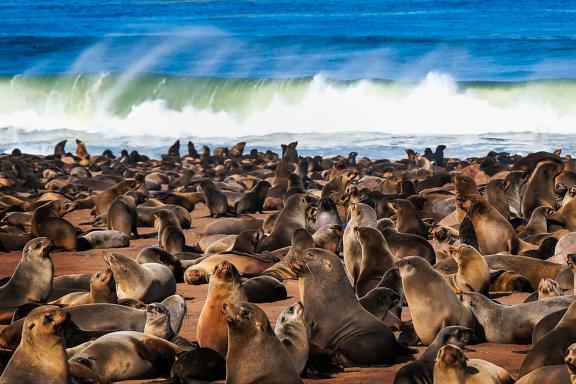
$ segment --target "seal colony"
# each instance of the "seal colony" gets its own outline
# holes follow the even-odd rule
[[[521,156],[501,152],[468,159],[451,158],[445,145],[420,153],[407,148],[407,158],[398,160],[358,158],[358,153],[328,158],[298,155],[297,142],[282,146],[282,153],[245,151],[246,144],[197,150],[191,141],[183,154],[177,140],[159,160],[133,152],[90,154],[90,144],[77,139],[74,153],[66,152],[66,140],[56,144],[53,155],[26,155],[17,150],[0,156],[0,279],[0,383],[100,383],[151,380],[180,383],[224,380],[228,383],[293,383],[323,381],[406,383],[545,383],[576,383],[576,274],[576,160],[558,150]]]

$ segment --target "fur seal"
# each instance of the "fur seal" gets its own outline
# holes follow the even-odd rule
[[[290,258],[296,253],[310,248],[314,248],[315,244],[313,238],[306,228],[300,228],[295,230],[292,237],[292,243],[283,260],[273,265],[262,273],[263,275],[270,276],[280,281],[288,279],[297,279],[296,275],[289,265]]]
[[[395,377],[394,384],[433,384],[433,380],[434,364],[437,353],[444,346],[450,344],[462,348],[471,343],[474,339],[474,332],[469,328],[458,326],[449,326],[442,329],[438,334],[434,340],[426,349],[419,358],[414,361],[407,364],[400,368]]]
[[[137,202],[133,196],[123,195],[116,198],[111,205],[107,215],[107,219],[108,229],[120,231],[130,238],[132,233],[136,239],[139,237],[138,232],[138,221]]]
[[[28,242],[24,247],[22,254],[22,258],[12,276],[6,284],[0,287],[0,307],[15,307],[27,303],[38,303],[45,302],[49,295],[52,288],[52,282],[54,271],[54,267],[50,255],[53,246],[53,242],[46,238],[37,238]]]
[[[409,256],[402,259],[396,264],[400,274],[405,297],[408,303],[414,328],[418,336],[424,345],[428,345],[432,343],[441,329],[446,326],[453,325],[463,326],[476,330],[477,323],[472,313],[460,302],[443,276],[437,273],[427,261],[417,256]]]
[[[128,247],[130,244],[130,237],[123,233],[115,230],[96,230],[98,231],[93,231],[79,237],[77,246],[78,250],[91,249],[96,249],[119,248]]]
[[[88,368],[99,375],[105,382],[147,378],[165,374],[169,372],[175,360],[177,353],[181,352],[181,348],[161,338],[134,331],[118,331],[102,336],[91,343],[85,348],[73,356],[70,361],[78,363]]]
[[[419,217],[414,206],[410,200],[402,199],[396,199],[388,202],[388,206],[393,210],[397,218],[396,227],[397,231],[403,233],[411,233],[422,237],[427,240],[428,236],[428,229],[426,225]]]
[[[285,205],[275,223],[270,235],[261,242],[258,248],[258,252],[267,251],[271,251],[288,246],[291,244],[293,232],[299,228],[306,228],[306,222],[305,211],[308,203],[304,194],[295,194],[286,200]]]
[[[541,367],[520,378],[516,383],[521,384],[538,384],[548,382],[558,384],[572,384],[576,378],[576,344],[573,344],[566,350],[564,359],[565,365],[554,365]]]
[[[337,172],[335,176],[322,188],[320,199],[329,198],[334,192],[344,193],[347,187],[359,174],[353,169],[345,169]]]
[[[334,253],[338,253],[338,251],[341,246],[343,234],[343,229],[341,225],[335,224],[326,224],[316,230],[316,231],[313,235],[313,240],[316,248],[323,248],[330,251]]]
[[[530,344],[532,337],[532,332],[534,327],[545,315],[567,307],[575,299],[564,297],[558,297],[543,301],[538,301],[513,305],[504,305],[496,302],[478,293],[472,292],[468,292],[459,294],[459,298],[463,305],[471,311],[478,321],[488,342],[508,344]]]
[[[330,197],[319,200],[318,207],[316,213],[315,228],[320,228],[325,225],[332,224],[342,226],[342,221],[339,215],[337,205]]]
[[[248,217],[246,218],[222,218],[218,220],[212,222],[207,225],[205,229],[205,235],[223,234],[226,235],[239,234],[246,230],[257,229],[261,229],[265,220]]]
[[[510,209],[506,194],[506,189],[507,185],[504,180],[500,179],[494,179],[487,183],[485,194],[485,198],[502,216],[508,220],[510,216]]]
[[[269,188],[272,187],[268,181],[259,181],[256,185],[241,198],[236,204],[235,210],[238,214],[249,213],[263,212],[263,206],[267,196]]]
[[[175,213],[169,210],[161,209],[153,213],[157,219],[159,244],[159,248],[164,250],[171,254],[182,252],[186,249],[185,238],[178,219]]]
[[[147,305],[146,306],[146,322],[143,333],[161,338],[165,340],[169,341],[185,350],[190,350],[198,347],[199,346],[190,342],[184,338],[176,334],[176,333],[172,327],[171,320],[171,315],[169,309],[164,304],[158,303],[152,303]],[[185,307],[184,305],[184,311],[186,311]]]
[[[113,272],[116,283],[117,291],[117,295],[119,299],[129,298],[141,301],[145,303],[149,303],[162,300],[176,293],[176,281],[170,269],[163,265],[155,263],[141,264],[123,255],[115,253],[103,252],[104,259]]]
[[[207,206],[212,217],[218,217],[228,214],[229,208],[226,196],[219,190],[211,180],[205,180],[200,183],[199,187],[204,196],[204,200]]]
[[[456,293],[473,291],[488,295],[490,283],[490,271],[488,265],[482,255],[475,249],[469,245],[461,244],[452,248],[449,255],[455,260],[458,266],[458,273],[448,276],[448,280]]]
[[[309,352],[309,341],[308,332],[305,325],[303,304],[300,301],[283,310],[278,317],[275,326],[274,332],[287,351],[295,368],[297,373],[302,373],[308,360]]]
[[[545,206],[556,210],[555,187],[555,178],[561,171],[561,167],[556,163],[544,161],[539,163],[529,179],[527,185],[522,202],[522,217],[527,220],[529,219],[532,214],[533,210],[540,206]]]
[[[178,357],[171,370],[170,376],[174,379],[180,380],[177,382],[192,383],[196,380],[203,381],[213,381],[226,379],[226,361],[221,355],[211,349],[202,347],[189,351]]]
[[[339,258],[331,252],[317,248],[312,248],[294,255],[290,261],[290,267],[298,275],[300,290],[300,300],[304,305],[304,316],[307,327],[311,327],[311,342],[321,348],[333,351],[335,359],[345,366],[392,363],[402,356],[413,354],[414,351],[398,343],[391,330],[362,307],[356,298],[354,290],[348,279],[343,265]]]
[[[61,217],[67,213],[75,209],[75,204],[64,200],[53,200],[41,206],[34,211],[32,222],[31,233],[33,237],[46,237],[54,242],[54,247],[63,249],[68,251],[76,249],[77,245],[77,239],[76,228],[66,220]]]
[[[105,303],[117,303],[118,299],[116,293],[116,284],[112,270],[108,268],[94,274],[90,282],[90,291],[86,293],[80,292],[76,292],[68,294],[49,304],[69,306],[84,304]]]
[[[572,303],[568,308],[565,314],[554,328],[535,343],[526,356],[520,368],[519,378],[543,366],[558,365],[562,365],[564,358],[564,353],[569,346],[576,342],[576,303]],[[556,299],[550,299],[543,302],[548,302]]]
[[[572,232],[576,231],[576,197],[562,206],[560,209],[550,216],[550,219],[558,222],[564,225],[565,228]]]
[[[379,284],[385,272],[394,267],[398,259],[392,255],[386,241],[381,233],[378,229],[370,227],[355,227],[353,230],[355,236],[361,246],[361,261],[360,270],[355,288],[358,297],[362,297]]]
[[[447,344],[440,349],[437,354],[434,367],[433,374],[435,384],[454,384],[458,383],[475,384],[512,384],[515,380],[506,370],[487,361],[478,359],[467,359],[461,348],[451,344]]]
[[[139,264],[154,263],[162,264],[169,268],[174,275],[176,282],[179,283],[183,282],[184,268],[181,261],[175,256],[159,248],[149,247],[142,250],[137,256],[136,260]]]
[[[191,216],[189,212],[184,208],[176,205],[162,205],[154,207],[149,207],[141,205],[137,207],[138,217],[138,226],[145,227],[154,227],[155,225],[156,218],[154,214],[159,210],[168,210],[173,211],[176,215],[182,229],[189,229],[191,226]]]
[[[355,234],[354,229],[359,226],[364,227],[376,227],[377,221],[377,215],[373,208],[366,204],[358,203],[351,207],[350,212],[350,218],[344,231],[343,240],[343,253],[345,266],[349,277],[352,283],[353,287],[356,287],[360,273],[362,262],[362,247]]]
[[[284,285],[280,281],[273,277],[269,276],[257,276],[244,281],[242,284],[246,294],[247,300],[252,303],[260,303],[273,302],[287,299],[287,291]]]
[[[373,289],[358,300],[364,309],[365,309],[377,318],[382,321],[392,329],[400,330],[400,322],[396,315],[389,311],[400,303],[401,299],[400,295],[391,289],[384,287],[378,287]]]
[[[223,260],[215,266],[208,287],[207,296],[198,320],[197,329],[197,339],[200,346],[209,348],[217,352],[225,358],[228,347],[228,333],[225,319],[222,309],[222,305],[226,303],[234,303],[248,300],[241,281],[239,272],[233,264],[225,260]]]
[[[98,196],[94,210],[95,215],[100,215],[109,211],[110,207],[113,203],[116,198],[123,195],[127,192],[138,188],[140,184],[137,180],[128,179],[119,182],[106,190],[99,195]]]
[[[4,384],[23,383],[37,383],[58,384],[70,382],[70,371],[67,363],[63,337],[63,325],[70,320],[69,314],[53,306],[44,306],[31,311],[25,320],[22,335],[22,341],[12,356],[0,378],[0,383]]]
[[[393,255],[397,258],[402,259],[403,257],[417,255],[423,258],[433,265],[436,263],[436,255],[434,249],[430,243],[422,237],[417,235],[398,232],[395,228],[394,222],[391,219],[385,218],[377,221],[377,227],[383,235]]]
[[[275,334],[264,311],[255,305],[247,302],[238,302],[231,304],[224,304],[221,309],[227,324],[229,344],[226,359],[226,384],[260,383],[264,384],[280,383],[284,384],[295,383],[303,383],[293,364],[287,351]],[[252,362],[247,365],[245,361]]]

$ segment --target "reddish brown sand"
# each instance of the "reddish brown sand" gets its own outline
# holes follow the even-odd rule
[[[478,358],[487,360],[508,370],[513,376],[517,376],[518,371],[525,354],[529,349],[530,345],[508,345],[485,343],[478,345],[470,346],[475,351],[466,353],[469,358]],[[84,252],[53,252],[52,257],[55,267],[55,276],[78,273],[92,273],[106,266],[101,254],[102,250],[92,250]],[[388,367],[354,368],[347,369],[343,372],[335,375],[330,379],[320,380],[305,380],[305,382],[338,383],[392,383],[395,375],[401,364]],[[180,334],[184,337],[192,340],[196,340],[196,326],[201,309],[206,297],[207,285],[193,286],[183,283],[178,285],[177,293],[183,295],[187,301],[188,315],[183,324]],[[216,219],[207,218],[208,211],[200,204],[193,212],[192,228],[185,231],[187,244],[194,244],[201,237],[205,227],[208,223]],[[286,282],[289,299],[273,303],[261,304],[273,325],[283,309],[298,300],[298,286],[296,282]],[[0,277],[10,276],[14,271],[20,259],[20,251],[9,253],[0,253]],[[135,258],[140,251],[150,245],[157,244],[157,238],[133,240],[129,248],[116,249],[112,250]],[[91,226],[80,225],[90,219],[89,210],[83,210],[70,213],[65,217],[75,225],[84,229],[90,229]],[[515,294],[497,299],[504,303],[520,303],[526,298],[527,294]],[[152,233],[156,231],[151,228],[140,228],[139,233]],[[409,310],[405,308],[403,314],[403,319],[409,319]],[[424,347],[417,347],[419,351],[423,351]],[[265,215],[256,215],[256,217],[265,217]],[[130,381],[134,383],[143,381]]]

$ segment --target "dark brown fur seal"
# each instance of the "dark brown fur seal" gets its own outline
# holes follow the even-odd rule
[[[267,251],[271,251],[288,246],[291,244],[293,232],[299,228],[306,228],[306,221],[305,212],[307,205],[306,195],[301,194],[297,194],[292,196],[287,200],[285,205],[274,225],[272,231],[268,237],[261,242],[258,248],[258,252]]]
[[[432,265],[436,263],[436,255],[433,247],[428,241],[417,235],[398,232],[395,228],[393,220],[386,218],[378,220],[377,227],[383,235],[387,242],[388,246],[395,257],[400,259],[408,256],[417,255],[425,259]]]
[[[135,180],[128,179],[130,180],[124,180],[120,182],[101,193],[98,197],[94,211],[96,215],[107,213],[115,199],[120,196],[131,190],[133,190],[139,187],[140,183]]]
[[[249,213],[263,212],[263,206],[267,196],[269,188],[271,187],[270,183],[266,181],[259,181],[256,185],[241,198],[236,204],[235,210],[238,214]]]
[[[206,203],[209,210],[211,216],[215,217],[219,217],[227,214],[229,210],[227,199],[225,195],[220,191],[218,189],[211,180],[206,180],[200,183],[200,188],[203,194],[205,203]]]
[[[35,210],[33,215],[31,232],[33,237],[45,237],[54,242],[54,247],[70,251],[76,249],[77,245],[77,236],[75,227],[66,220],[62,218],[65,214],[75,209],[75,204],[61,200],[54,200],[43,205]]]

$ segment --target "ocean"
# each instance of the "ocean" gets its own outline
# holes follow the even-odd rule
[[[246,139],[248,148],[280,150],[279,144],[297,140],[301,154],[346,155],[350,150],[372,158],[403,158],[406,147],[418,150],[446,143],[446,156],[477,156],[492,150],[516,153],[563,148],[565,152],[576,153],[576,1],[490,1],[424,0],[320,1],[298,0],[240,1],[100,0],[54,1],[4,0],[0,5],[0,152],[8,152],[17,147],[28,153],[50,153],[58,140],[82,138],[93,154],[108,148],[116,152],[127,147],[158,158],[176,138],[202,145],[230,145]]]

